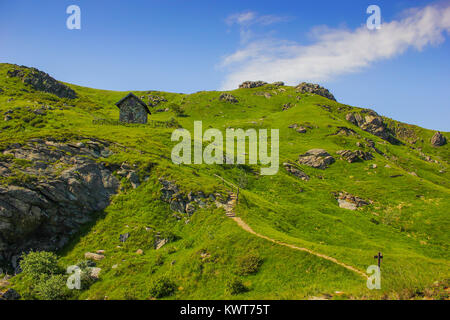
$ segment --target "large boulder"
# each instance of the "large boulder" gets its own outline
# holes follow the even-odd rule
[[[446,144],[447,140],[446,140],[445,136],[443,136],[439,131],[435,133],[431,140],[431,144],[436,147],[442,146]]]
[[[303,93],[311,93],[319,95],[334,101],[336,101],[335,97],[329,92],[329,90],[317,84],[302,82],[296,88],[298,92]]]
[[[114,176],[112,169],[97,161],[98,158],[111,154],[107,142],[93,141],[74,143],[69,143],[54,141],[47,141],[36,139],[24,145],[14,144],[4,149],[0,167],[1,176],[7,183],[0,187],[0,261],[13,267],[17,267],[17,262],[22,252],[34,251],[54,251],[63,247],[74,233],[78,231],[80,227],[94,218],[94,213],[101,211],[109,205],[111,196],[118,192],[119,182]]]
[[[326,150],[322,149],[313,149],[308,151],[304,154],[299,156],[299,163],[302,164],[315,168],[320,169],[325,169],[331,164],[335,162],[335,160]]]
[[[23,66],[19,67],[18,66],[14,69],[7,72],[8,77],[15,77],[20,79],[26,84],[31,86],[34,90],[41,91],[53,94],[61,98],[76,99],[77,95],[75,91],[66,85],[56,80],[44,72],[34,68],[28,68]]]

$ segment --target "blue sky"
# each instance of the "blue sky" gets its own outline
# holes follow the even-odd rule
[[[245,80],[286,81],[289,85],[308,80],[319,83],[332,91],[340,102],[374,109],[379,113],[398,120],[437,130],[450,131],[450,61],[449,57],[450,1],[327,1],[323,0],[309,1],[226,1],[116,0],[112,1],[96,0],[77,1],[53,0],[0,0],[0,61],[36,67],[47,72],[59,80],[96,88],[116,90],[159,90],[188,93],[203,90],[215,90],[233,88]],[[368,15],[365,10],[373,3],[381,8],[382,29],[369,31],[365,26]],[[66,8],[73,3],[81,8],[81,30],[67,30],[66,25]]]

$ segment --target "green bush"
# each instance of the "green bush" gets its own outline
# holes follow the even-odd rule
[[[254,253],[248,253],[237,258],[237,273],[241,275],[246,275],[253,274],[257,272],[262,263],[262,259],[261,258],[258,254]]]
[[[159,298],[169,296],[175,293],[176,289],[176,284],[167,276],[163,276],[152,282],[150,289],[150,293],[152,297]]]
[[[248,289],[239,278],[230,278],[226,284],[226,286],[227,292],[231,294],[231,295],[235,295],[247,292],[249,290]]]
[[[70,292],[66,285],[67,277],[63,275],[55,275],[47,276],[43,275],[36,285],[34,289],[37,295],[40,299],[47,300],[63,300],[69,298]]]
[[[23,260],[19,263],[24,275],[30,278],[34,282],[40,282],[43,276],[50,276],[61,272],[57,264],[58,260],[56,255],[54,253],[42,251],[40,252],[33,252],[33,251],[23,256]]]

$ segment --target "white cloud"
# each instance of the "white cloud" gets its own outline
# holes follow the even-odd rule
[[[220,65],[228,71],[221,89],[235,89],[238,84],[246,80],[283,81],[290,85],[294,85],[301,81],[324,81],[343,74],[359,71],[364,68],[379,60],[388,59],[401,54],[411,47],[421,51],[425,46],[439,44],[445,40],[444,32],[450,32],[450,5],[432,5],[419,9],[412,9],[404,13],[401,20],[383,23],[380,30],[369,31],[365,25],[355,30],[331,29],[325,27],[315,28],[313,34],[315,42],[307,47],[294,42],[271,38],[250,42],[232,54],[224,57]],[[261,17],[248,11],[245,15],[232,18],[230,22],[248,26]]]

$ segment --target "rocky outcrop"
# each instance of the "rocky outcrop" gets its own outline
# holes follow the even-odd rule
[[[445,137],[439,131],[435,133],[431,140],[432,147],[433,146],[437,147],[445,145],[447,141]]]
[[[378,114],[371,110],[364,110],[368,114],[364,116],[358,113],[350,113],[346,115],[346,120],[359,127],[363,130],[381,138],[393,144],[398,144],[399,142],[393,135],[384,122],[382,117],[378,115]]]
[[[315,168],[320,169],[325,169],[330,165],[335,162],[335,160],[326,150],[320,149],[313,149],[308,151],[304,154],[299,156],[299,163],[302,164]]]
[[[206,207],[209,200],[215,201],[216,198],[214,194],[206,195],[202,192],[189,192],[187,195],[181,192],[178,186],[174,182],[170,181],[160,178],[159,180],[162,186],[160,190],[161,194],[161,200],[165,202],[170,204],[170,209],[179,213],[184,214],[192,215],[197,209]]]
[[[246,81],[239,85],[239,88],[245,88],[247,89],[259,87],[263,86],[267,84],[267,82],[261,81]]]
[[[167,102],[167,99],[163,98],[165,97],[154,95],[148,95],[148,105],[151,107],[155,107],[159,105],[159,104],[163,102]],[[143,98],[142,96],[141,99]]]
[[[304,181],[309,181],[310,179],[310,177],[305,173],[297,168],[293,165],[289,163],[284,163],[283,166],[287,172],[298,178],[299,178]]]
[[[237,103],[239,102],[237,98],[232,95],[228,93],[224,93],[220,95],[219,100],[222,101],[230,103]]]
[[[351,210],[355,210],[360,207],[370,204],[370,202],[365,200],[361,198],[350,194],[346,192],[340,192],[335,194],[335,196],[337,200],[340,207],[342,208]]]
[[[1,177],[0,196],[0,259],[16,268],[19,255],[30,250],[39,250],[52,251],[62,248],[79,227],[93,219],[94,213],[103,210],[109,205],[111,196],[117,192],[120,182],[114,177],[112,168],[96,161],[101,157],[107,157],[113,153],[108,149],[109,143],[104,141],[94,140],[70,143],[59,141],[34,139],[25,144],[13,144],[6,148],[1,155],[0,168]]]
[[[336,101],[335,97],[330,93],[328,89],[324,88],[317,84],[303,82],[296,87],[296,88],[298,92],[303,93],[310,93],[319,95],[334,101]]]
[[[271,84],[274,86],[278,86],[276,87],[280,86],[284,86],[285,84],[285,83],[281,81],[278,81]]]
[[[350,150],[341,150],[336,152],[337,154],[341,156],[341,158],[351,163],[357,162],[365,160],[371,160],[375,157],[369,152],[367,152],[359,150],[354,151]]]
[[[337,131],[332,135],[350,136],[358,136],[358,134],[352,129],[345,127],[337,127]]]
[[[56,80],[50,76],[46,73],[34,68],[29,68],[21,66],[7,72],[8,77],[16,77],[22,80],[26,84],[31,86],[35,90],[50,93],[62,98],[74,99],[78,97],[75,91],[66,85]]]

